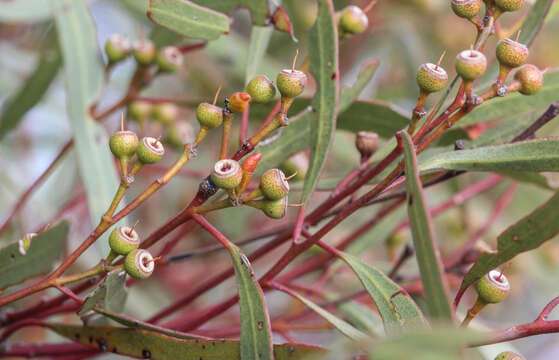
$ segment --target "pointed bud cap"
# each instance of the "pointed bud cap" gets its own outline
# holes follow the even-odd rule
[[[251,95],[247,93],[243,92],[236,92],[231,95],[227,104],[227,107],[231,112],[236,113],[242,113],[247,107],[251,99]]]

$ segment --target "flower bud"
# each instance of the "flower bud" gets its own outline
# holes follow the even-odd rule
[[[363,32],[367,29],[368,25],[368,18],[365,12],[359,7],[354,5],[350,5],[341,10],[339,18],[339,28],[342,33],[351,34],[359,34]]]
[[[133,55],[137,63],[143,66],[146,66],[154,62],[157,52],[156,48],[152,41],[145,39],[141,39],[143,40],[138,40],[134,42],[133,47]]]
[[[147,250],[143,249],[135,249],[128,253],[125,258],[124,264],[124,268],[127,273],[131,276],[137,279],[145,279],[149,277],[153,272],[155,267],[155,263],[153,257]]]
[[[236,92],[231,95],[231,96],[228,101],[227,105],[227,109],[234,113],[240,113],[244,111],[247,107],[251,99],[251,95],[247,93],[243,92]]]
[[[123,60],[129,55],[131,51],[131,47],[129,41],[123,36],[119,34],[112,34],[107,40],[105,44],[105,52],[110,64],[118,62]]]
[[[521,86],[519,92],[525,95],[531,95],[536,93],[540,90],[543,85],[543,75],[541,71],[534,65],[530,64],[526,64],[519,68],[519,70],[514,74],[514,79],[520,82]]]
[[[220,188],[228,190],[236,188],[240,184],[242,177],[242,170],[239,163],[237,161],[230,159],[224,159],[215,163],[214,168],[211,175],[211,179],[216,186]]]
[[[152,137],[144,137],[140,143],[138,147],[136,152],[138,160],[143,164],[152,164],[158,162],[163,156],[165,152],[162,143],[158,140]]]
[[[197,109],[196,115],[201,127],[209,129],[213,129],[218,127],[222,124],[223,120],[223,111],[220,107],[207,103],[200,103]]]
[[[482,4],[482,0],[451,0],[451,7],[456,15],[462,18],[470,19],[476,16],[480,12]]]
[[[270,169],[264,173],[261,177],[259,186],[262,193],[267,199],[272,200],[278,200],[287,196],[290,187],[285,177],[285,175],[281,170],[277,169]]]
[[[524,4],[525,0],[495,0],[495,7],[502,12],[510,12],[519,10]]]
[[[172,46],[168,46],[158,51],[156,58],[157,63],[161,72],[176,72],[182,67],[183,63],[183,55],[177,47]]]
[[[356,134],[355,141],[355,145],[360,153],[362,158],[368,159],[377,151],[379,144],[379,138],[377,133],[373,132],[364,131],[360,131]]]
[[[271,218],[276,219],[280,219],[284,217],[286,213],[287,203],[288,205],[288,200],[287,196],[277,200],[258,200],[250,201],[246,203],[249,206],[259,209],[264,212],[265,215]]]
[[[494,360],[523,360],[523,357],[520,355],[514,352],[510,351],[504,351],[506,352],[502,352],[496,356]]]
[[[151,103],[143,101],[132,101],[128,106],[127,112],[130,117],[136,121],[141,122],[148,118],[151,115],[153,107]]]
[[[190,123],[185,121],[178,121],[176,124],[168,129],[165,141],[170,145],[177,148],[183,148],[184,144],[188,144],[195,140],[195,136],[194,129]]]
[[[177,119],[179,115],[179,107],[173,103],[169,102],[154,104],[152,108],[152,115],[155,120],[160,123],[164,126],[169,126],[173,124]]]
[[[111,250],[118,254],[122,255],[126,255],[132,251],[138,248],[140,241],[139,236],[135,230],[129,227],[125,226],[119,226],[112,231],[109,237],[109,243]]]
[[[524,45],[520,43],[510,39],[506,38],[499,41],[496,47],[496,56],[501,66],[505,66],[510,68],[514,68],[525,64],[529,54],[528,48]]]
[[[492,270],[484,276],[476,283],[475,287],[479,297],[482,302],[486,303],[498,303],[503,301],[508,295],[510,291],[510,285],[505,275],[496,270]]]
[[[281,163],[279,167],[284,173],[288,177],[292,177],[290,181],[301,181],[305,179],[308,168],[308,157],[304,153],[300,152],[292,156],[288,159]]]
[[[487,61],[485,56],[481,52],[474,50],[464,50],[457,55],[456,60],[456,70],[459,76],[461,76],[463,80],[468,81],[472,81],[482,76],[486,69],[487,65]]]
[[[298,96],[303,92],[307,82],[307,77],[305,73],[298,70],[284,69],[278,74],[276,82],[278,89],[282,96],[286,98],[294,98]]]
[[[416,76],[416,80],[418,85],[423,92],[428,93],[437,92],[443,89],[446,85],[448,80],[448,76],[445,70],[440,66],[430,63],[423,63],[418,69]]]
[[[118,158],[128,158],[134,154],[138,145],[138,138],[136,134],[131,131],[123,130],[117,132],[110,137],[109,141],[109,145],[110,149],[114,156]]]
[[[255,77],[247,84],[246,91],[251,96],[251,100],[256,103],[266,103],[270,101],[274,98],[276,91],[274,84],[265,75],[260,75]]]

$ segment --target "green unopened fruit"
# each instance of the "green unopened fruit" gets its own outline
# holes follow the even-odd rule
[[[247,85],[245,90],[251,97],[251,102],[262,103],[266,103],[270,101],[274,98],[276,91],[275,87],[271,80],[267,77],[263,75],[259,75],[254,77]]]
[[[109,146],[112,153],[118,158],[128,158],[134,154],[138,146],[139,141],[137,136],[133,131],[122,130],[124,131],[119,131],[112,135],[109,141]]]
[[[247,107],[251,99],[251,95],[245,92],[236,92],[232,94],[232,96],[228,99],[227,108],[228,110],[234,113],[242,113]]]
[[[272,200],[278,200],[285,197],[288,193],[290,188],[284,173],[279,169],[275,168],[267,171],[261,176],[260,182],[259,186],[263,194],[267,199]]]
[[[495,6],[502,12],[510,12],[519,10],[524,4],[525,0],[495,0]]]
[[[222,124],[223,120],[223,111],[220,107],[207,103],[201,103],[197,108],[196,115],[197,119],[202,127],[209,129],[213,129],[218,127]]]
[[[136,231],[129,227],[125,226],[121,226],[114,229],[111,233],[109,237],[109,243],[111,250],[118,254],[122,255],[126,255],[130,252],[138,248],[140,241],[139,236]]]
[[[506,38],[499,41],[496,48],[496,56],[501,66],[505,66],[510,68],[514,68],[525,64],[529,54],[528,48],[524,45],[520,43],[510,39]]]
[[[368,18],[365,12],[359,7],[354,5],[351,5],[344,8],[341,12],[339,16],[339,28],[342,33],[353,34],[359,34],[363,32],[367,29],[368,25]]]
[[[176,72],[182,67],[183,63],[183,55],[177,47],[171,46],[167,46],[158,51],[156,58],[157,65],[159,66],[159,70],[163,72]]]
[[[154,260],[151,254],[147,250],[143,249],[135,249],[128,253],[125,258],[124,267],[125,271],[131,276],[137,279],[146,279],[153,273],[155,266]]]
[[[282,97],[289,98],[295,98],[303,92],[307,82],[307,77],[305,73],[298,70],[284,69],[278,74],[276,82],[279,91]]]
[[[448,76],[445,70],[440,66],[430,63],[425,63],[420,65],[417,71],[416,78],[417,83],[421,90],[426,93],[430,93],[439,91],[445,87],[448,80]]]
[[[288,198],[286,197],[276,200],[262,200],[262,205],[261,209],[264,213],[267,216],[274,219],[280,219],[285,216],[288,202]]]
[[[316,22],[318,14],[318,4],[317,0],[299,0],[293,3],[294,7],[295,5],[294,17],[297,23],[300,27],[301,31],[305,31],[311,28]]]
[[[115,63],[123,60],[130,54],[131,50],[130,42],[123,36],[119,34],[112,34],[107,40],[105,44],[105,52],[110,64]]]
[[[474,50],[464,50],[457,55],[456,60],[456,70],[459,76],[461,76],[463,80],[470,81],[477,79],[485,73],[487,66],[487,61],[485,56],[481,52]]]
[[[152,164],[158,162],[163,156],[165,152],[162,143],[158,140],[152,137],[144,137],[140,143],[136,151],[137,157],[140,162],[144,164]]]
[[[143,40],[138,40],[134,42],[133,47],[133,55],[137,63],[143,66],[149,65],[154,62],[157,52],[157,51],[153,42],[146,39],[141,39]]]
[[[177,119],[180,111],[178,106],[173,103],[169,102],[163,102],[165,103],[160,103],[153,105],[152,110],[152,115],[155,120],[165,126],[169,126],[173,124]]]
[[[148,102],[142,101],[132,101],[128,106],[127,112],[130,117],[136,121],[141,122],[146,119],[151,115],[152,111],[152,104]]]
[[[520,355],[514,352],[510,351],[504,351],[506,352],[502,352],[496,356],[494,360],[523,360],[523,357]]]
[[[470,19],[476,16],[480,12],[482,4],[482,0],[451,0],[451,7],[455,14],[462,18]]]
[[[215,163],[211,176],[211,179],[216,186],[220,188],[228,190],[236,188],[240,184],[242,177],[242,170],[240,165],[237,161],[230,159],[224,159]]]
[[[521,86],[519,92],[525,95],[531,95],[536,93],[542,88],[543,84],[543,75],[539,68],[531,64],[526,64],[519,68],[515,74],[514,79],[520,82]]]
[[[508,295],[510,291],[510,285],[505,275],[496,270],[492,270],[484,276],[476,283],[475,287],[479,297],[483,302],[488,303],[498,303],[503,301]]]

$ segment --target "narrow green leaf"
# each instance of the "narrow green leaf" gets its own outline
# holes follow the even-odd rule
[[[340,102],[338,112],[343,112],[358,98],[362,91],[369,82],[377,70],[380,62],[376,59],[371,59],[362,64],[358,72],[357,78],[355,82],[352,86],[344,86],[341,92],[339,102]]]
[[[419,167],[423,174],[441,170],[491,171],[526,172],[558,171],[559,167],[559,138],[542,138],[513,143],[482,147],[457,151],[453,151],[437,154],[423,161]]]
[[[311,153],[309,159],[309,164],[301,197],[301,202],[306,203],[315,189],[320,174],[324,165],[336,125],[336,113],[338,104],[339,82],[338,55],[338,39],[337,28],[332,0],[320,0],[317,21],[310,31],[309,36],[310,69],[317,83],[317,89],[311,105],[313,109],[312,124],[310,133],[311,137]]]
[[[349,323],[359,330],[364,332],[373,337],[380,337],[384,335],[383,323],[381,317],[372,309],[355,301],[349,301],[338,305],[337,308],[341,315],[343,315]]]
[[[253,25],[266,26],[269,24],[269,17],[271,16],[270,1],[266,0],[191,0],[195,3],[222,13],[229,14],[234,10],[238,8],[247,8],[251,14]]]
[[[434,238],[433,228],[423,195],[423,191],[418,169],[416,156],[413,142],[409,134],[402,130],[400,133],[404,148],[404,160],[405,164],[408,214],[418,264],[430,314],[433,318],[452,320],[452,313],[448,296],[448,286],[443,278],[444,272],[438,248]]]
[[[239,302],[241,322],[241,336],[240,340],[241,348],[241,355],[242,359],[273,359],[273,348],[271,336],[271,327],[268,313],[265,302],[264,294],[257,280],[254,275],[251,265],[248,259],[241,251],[239,247],[230,242],[228,248],[231,256],[235,272],[239,297]]]
[[[290,290],[288,294],[294,297],[300,301],[327,321],[337,329],[343,334],[349,338],[355,341],[365,341],[371,338],[348,323],[304,297],[296,292]]]
[[[85,321],[89,320],[90,316],[93,315],[96,307],[104,308],[109,311],[117,312],[121,312],[124,308],[127,296],[127,293],[125,288],[126,274],[123,270],[114,270],[107,275],[99,285],[95,288],[91,294],[87,296],[84,303],[78,311],[78,315]]]
[[[109,352],[136,358],[148,358],[162,360],[202,360],[241,360],[239,341],[213,340],[207,341],[179,339],[148,331],[130,328],[104,327],[99,326],[93,327],[85,327],[60,324],[53,324],[48,327],[60,335],[78,343],[104,349]],[[298,344],[274,345],[274,360],[299,360],[309,356],[325,355],[326,351],[322,348]]]
[[[537,0],[528,13],[527,17],[524,21],[518,41],[529,46],[532,44],[537,34],[540,30],[543,25],[551,7],[554,1],[555,0]]]
[[[68,114],[72,128],[77,154],[79,171],[86,190],[91,223],[96,224],[111,203],[114,193],[118,187],[119,177],[113,164],[113,158],[108,146],[108,139],[106,133],[102,127],[94,122],[90,115],[89,109],[98,97],[101,89],[103,74],[103,66],[97,42],[95,26],[86,6],[86,2],[67,0],[51,0],[64,64],[64,69],[66,80],[66,98]],[[108,252],[108,245],[106,241],[97,241],[103,254]]]
[[[53,12],[49,3],[44,0],[11,0],[9,1],[0,1],[0,22],[12,23],[23,22],[37,22],[47,20],[52,16]]]
[[[399,286],[391,280],[379,270],[346,253],[342,253],[341,257],[353,270],[375,303],[383,320],[385,331],[388,336],[400,333],[404,330],[422,329],[428,327],[428,325],[419,308],[407,293]]]
[[[56,39],[56,35],[54,31],[50,31],[42,45],[40,55],[37,66],[33,73],[27,78],[24,84],[15,95],[5,102],[0,115],[0,140],[11,130],[16,127],[24,115],[34,106],[38,103],[43,96],[58,73],[61,65],[61,55]],[[0,5],[0,8],[6,5]]]
[[[475,124],[481,122],[488,121],[496,118],[509,116],[524,113],[531,110],[543,109],[553,102],[557,100],[557,94],[559,91],[559,71],[554,71],[548,71],[544,76],[544,84],[541,90],[536,94],[529,96],[523,95],[519,93],[510,93],[505,96],[492,99],[478,106],[471,112],[458,122],[458,126],[463,126]]]
[[[225,15],[221,13],[195,4],[186,0],[150,0],[147,16],[157,24],[177,33],[187,37],[208,40],[216,39],[229,32],[229,18]]]
[[[64,252],[67,239],[68,231],[69,226],[67,222],[62,222],[56,225],[32,238],[29,248],[25,250],[26,244],[21,240],[8,245],[0,250],[0,290],[9,286],[20,283],[30,278],[47,273],[52,269],[54,262],[60,258]]]
[[[260,65],[265,55],[274,29],[270,27],[262,28],[264,27],[253,26],[251,31],[250,42],[247,54],[247,61],[245,75],[245,85],[258,73]]]
[[[520,220],[500,234],[497,239],[497,252],[493,253],[484,253],[470,269],[465,276],[460,288],[462,292],[487,273],[510,260],[519,254],[536,248],[559,233],[559,221],[557,221],[557,215],[559,211],[559,191],[545,203],[530,214]]]

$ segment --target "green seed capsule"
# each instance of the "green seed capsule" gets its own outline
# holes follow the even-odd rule
[[[125,130],[127,131],[119,131],[112,135],[109,141],[109,146],[112,153],[118,158],[128,158],[134,154],[138,145],[138,137],[134,132]]]
[[[430,63],[425,63],[419,66],[417,71],[416,78],[417,83],[421,90],[426,93],[430,93],[437,92],[443,89],[446,85],[448,80],[448,76],[445,70],[440,66]]]
[[[519,10],[524,4],[525,0],[495,0],[495,6],[502,12],[511,12]]]
[[[163,156],[165,152],[162,143],[158,140],[152,137],[144,137],[140,143],[138,147],[136,152],[138,160],[143,164],[152,164],[158,162]]]
[[[166,142],[170,145],[177,148],[182,148],[185,144],[189,144],[193,142],[195,138],[194,130],[192,126],[189,122],[183,121],[178,121],[175,125],[169,128],[166,137]]]
[[[289,184],[286,179],[284,174],[281,170],[274,168],[276,169],[271,169],[265,172],[261,177],[259,186],[261,190],[263,195],[269,200],[278,200],[286,197],[290,189]]]
[[[153,273],[155,266],[154,260],[151,254],[147,250],[143,249],[135,249],[128,253],[125,258],[124,267],[125,271],[131,276],[137,279],[146,279]]]
[[[262,210],[265,214],[267,216],[274,219],[280,219],[285,216],[288,202],[287,196],[283,198],[276,200],[262,200]]]
[[[158,51],[156,58],[157,65],[159,66],[160,71],[165,72],[176,72],[182,67],[183,63],[183,55],[177,47],[172,46],[168,46]]]
[[[266,103],[270,101],[274,98],[276,91],[274,84],[265,75],[260,75],[255,77],[247,84],[246,91],[251,97],[252,102],[261,103]]]
[[[131,47],[129,41],[123,36],[119,34],[112,34],[107,40],[105,44],[105,52],[110,64],[112,64],[123,60],[129,55],[131,51]]]
[[[201,127],[209,129],[213,129],[218,127],[222,124],[223,120],[223,111],[220,107],[207,103],[200,103],[197,109],[196,115]]]
[[[486,303],[498,303],[503,301],[508,295],[510,291],[510,285],[506,276],[502,274],[496,270],[492,270],[478,281],[475,286],[477,292],[480,299],[481,300]]]
[[[283,97],[288,98],[294,98],[298,96],[303,92],[307,82],[307,77],[305,73],[298,70],[284,69],[278,74],[276,82],[279,91]]]
[[[523,357],[520,355],[514,352],[510,351],[506,351],[497,355],[494,360],[523,360]]]
[[[482,0],[451,0],[451,7],[455,14],[459,17],[469,19],[474,18],[480,12],[482,4]]]
[[[301,181],[305,179],[306,173],[308,169],[308,160],[307,156],[303,153],[298,153],[281,163],[279,167],[284,173],[288,177],[292,177],[290,181]]]
[[[152,110],[152,115],[155,120],[160,123],[164,126],[170,126],[176,121],[179,116],[180,111],[178,106],[170,102],[162,103],[153,105]]]
[[[521,86],[519,92],[525,95],[531,95],[536,93],[542,88],[543,84],[543,75],[541,71],[535,66],[531,64],[527,64],[519,68],[520,69],[514,74],[514,79],[520,82]]]
[[[216,186],[220,188],[228,190],[236,188],[240,184],[242,177],[242,170],[239,163],[237,161],[230,159],[224,159],[219,161],[215,164],[211,175],[211,179]]]
[[[148,102],[142,101],[132,101],[128,106],[127,112],[130,117],[138,122],[142,122],[150,116],[152,112],[152,104]]]
[[[459,76],[460,76],[466,81],[472,81],[477,79],[482,76],[485,72],[487,65],[487,61],[485,56],[481,52],[474,50],[464,50],[457,55],[456,60],[456,70]]]
[[[363,32],[367,29],[368,25],[368,18],[365,12],[359,7],[354,5],[351,5],[344,8],[341,12],[339,16],[339,26],[340,32],[348,34],[359,34]]]
[[[130,252],[138,248],[140,241],[139,236],[136,231],[129,227],[121,226],[114,229],[111,233],[109,237],[109,243],[111,250],[118,254],[122,255],[126,255]]]
[[[499,41],[496,47],[496,56],[501,66],[505,66],[510,68],[514,68],[525,64],[529,54],[528,48],[524,45],[520,43],[513,40],[507,38]]]
[[[138,40],[134,42],[133,49],[133,55],[137,63],[143,66],[149,65],[154,62],[157,52],[157,51],[153,42],[144,38],[143,40]]]

